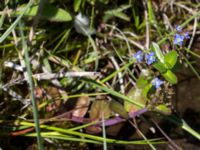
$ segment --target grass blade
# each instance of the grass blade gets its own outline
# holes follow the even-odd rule
[[[22,39],[22,47],[25,53],[24,52],[25,62],[26,66],[28,75],[28,82],[30,90],[30,95],[32,103],[33,110],[33,114],[35,126],[36,131],[37,135],[37,139],[38,145],[39,150],[43,150],[44,149],[43,144],[43,139],[41,137],[39,123],[38,111],[36,102],[34,92],[34,85],[32,79],[32,73],[30,63],[29,59],[30,60],[28,52],[28,47],[25,41],[24,37],[23,28],[22,30],[23,24],[20,22],[19,21],[20,32]]]
[[[14,22],[4,33],[0,38],[0,43],[2,43],[12,31],[16,26],[24,15],[28,9],[32,6],[33,2],[33,0],[30,0],[26,7],[24,9],[18,17]]]

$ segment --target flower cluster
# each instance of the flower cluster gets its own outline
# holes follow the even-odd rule
[[[139,51],[136,53],[135,53],[133,57],[138,61],[136,62],[142,62],[144,59],[144,55],[145,57],[145,59],[148,65],[149,65],[156,61],[155,53],[153,52],[151,52],[145,55],[141,50]]]
[[[137,52],[136,52],[133,57],[135,58],[137,62],[142,62],[144,59],[145,58],[147,64],[149,65],[156,61],[155,53],[153,52],[147,53],[149,54],[144,54],[141,50]],[[156,79],[155,77],[152,81],[153,87],[154,85],[156,89],[160,88],[160,86],[165,82],[163,81],[156,77]]]
[[[177,45],[182,46],[185,39],[189,39],[190,38],[189,33],[190,32],[187,32],[183,34],[180,32],[182,32],[182,28],[180,26],[176,26],[176,31],[179,33],[176,33],[174,37],[174,41],[173,41],[175,45]]]
[[[144,59],[145,58],[147,64],[149,65],[156,61],[155,53],[153,52],[151,52],[147,54],[144,54],[141,50],[137,52],[136,52],[133,57],[135,58],[137,62],[142,62]],[[163,81],[156,77],[156,79],[155,77],[152,81],[152,85],[157,89],[161,87],[160,86],[165,82]]]

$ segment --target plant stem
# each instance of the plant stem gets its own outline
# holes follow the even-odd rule
[[[34,90],[34,85],[32,79],[32,73],[31,69],[29,56],[28,51],[28,47],[26,42],[25,42],[23,30],[23,24],[20,22],[19,21],[20,32],[22,39],[22,46],[24,53],[24,57],[27,70],[28,76],[28,82],[30,90],[30,97],[32,102],[33,112],[34,121],[35,125],[35,129],[37,134],[37,141],[39,150],[43,150],[44,149],[43,144],[43,139],[41,137],[39,123],[38,111],[35,99]]]

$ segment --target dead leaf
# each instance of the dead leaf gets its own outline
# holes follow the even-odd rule
[[[90,102],[89,97],[87,96],[83,96],[79,97],[75,107],[74,109],[75,109],[72,114],[72,116],[80,117],[84,117],[88,110],[88,109]]]
[[[90,126],[86,127],[86,132],[90,134],[97,134],[101,132],[102,131],[101,127],[92,125],[93,126]]]
[[[90,114],[90,118],[95,119],[100,119],[102,118],[102,114],[104,114],[104,117],[105,119],[110,117],[110,116],[112,112],[109,106],[109,101],[107,100],[95,100],[92,105],[91,107]]]

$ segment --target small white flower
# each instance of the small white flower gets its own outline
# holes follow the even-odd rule
[[[74,25],[75,29],[77,32],[86,36],[91,35],[95,33],[95,31],[93,28],[91,31],[89,24],[90,26],[89,19],[89,18],[81,13],[79,13],[79,14],[75,16]]]
[[[76,22],[83,26],[89,26],[89,18],[86,16],[82,15],[82,13],[79,13],[75,18],[75,22]]]

